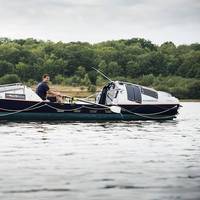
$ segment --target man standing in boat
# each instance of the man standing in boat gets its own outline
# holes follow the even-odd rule
[[[62,102],[62,98],[63,96],[59,93],[61,92],[57,92],[50,90],[50,89],[48,85],[49,79],[50,81],[50,76],[48,74],[44,74],[42,78],[42,81],[37,85],[36,92],[38,96],[40,96],[41,99],[45,101],[46,100],[53,101]],[[48,96],[51,95],[53,96]]]

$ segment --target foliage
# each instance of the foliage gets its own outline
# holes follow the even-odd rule
[[[7,74],[3,76],[0,78],[0,84],[5,84],[16,83],[20,82],[20,78],[15,74]]]
[[[91,85],[88,87],[88,91],[93,93],[96,92],[96,86],[95,85]]]
[[[189,45],[181,45],[177,46],[169,41],[158,46],[147,40],[139,38],[134,38],[126,40],[109,41],[91,45],[93,44],[78,42],[73,42],[67,43],[36,40],[31,38],[25,39],[13,40],[6,38],[0,38],[0,79],[1,83],[15,82],[20,80],[31,84],[40,81],[42,74],[46,73],[50,74],[52,82],[57,84],[77,86],[85,86],[90,88],[90,90],[94,90],[95,85],[103,85],[107,81],[103,77],[91,68],[94,67],[98,69],[113,80],[121,80],[135,82],[158,89],[170,92],[175,95],[182,98],[199,98],[200,60],[200,44],[196,43]]]

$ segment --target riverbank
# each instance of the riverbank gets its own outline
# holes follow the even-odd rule
[[[200,102],[200,99],[180,99],[180,102]]]
[[[52,90],[58,91],[67,96],[76,97],[83,97],[81,98],[87,97],[93,94],[95,94],[95,92],[90,92],[86,86],[75,86],[77,87],[71,86],[56,85],[52,85],[50,86]],[[180,99],[180,102],[200,102],[200,99]],[[98,86],[97,86],[96,90],[97,92],[100,91],[103,86],[102,87]],[[31,87],[35,91],[36,86],[35,85]]]
[[[55,85],[50,85],[51,90],[56,91],[58,91],[64,95],[74,97],[87,97],[95,93],[96,92],[90,92],[86,86],[75,86],[77,87],[71,86]],[[35,92],[36,87],[35,85],[31,87]],[[101,87],[97,87],[97,92],[100,91]]]

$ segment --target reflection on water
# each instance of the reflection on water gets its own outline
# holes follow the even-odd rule
[[[149,121],[144,121],[105,123],[63,123],[31,122],[27,123],[1,122],[0,127],[0,199],[6,200],[31,199],[51,200],[70,199],[89,199],[93,200],[102,199],[122,200],[120,199],[151,199],[149,200],[162,199],[200,199],[200,103],[183,103],[180,114],[176,120],[163,122]]]

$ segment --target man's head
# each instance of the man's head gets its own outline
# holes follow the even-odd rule
[[[43,77],[42,77],[44,82],[48,82],[50,80],[50,76],[48,74],[44,74]]]

